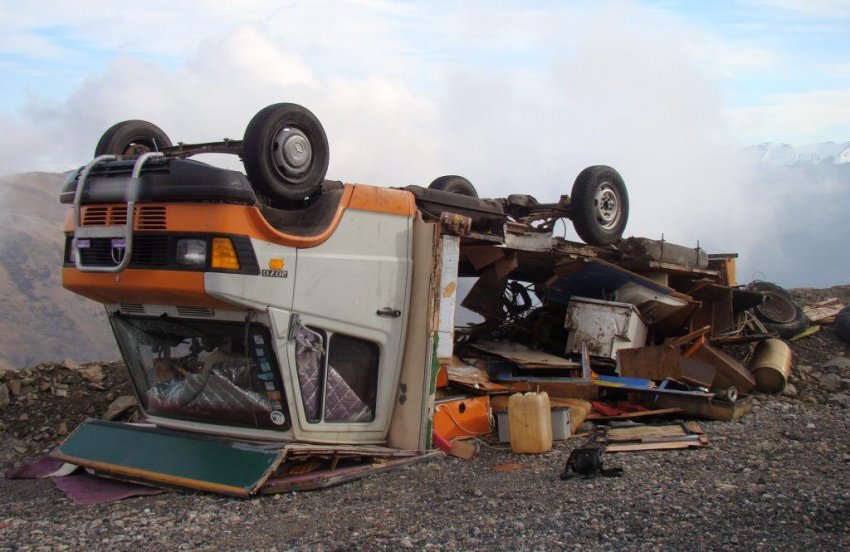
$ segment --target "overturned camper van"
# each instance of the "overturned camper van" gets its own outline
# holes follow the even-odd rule
[[[62,280],[66,289],[104,304],[147,426],[88,421],[52,454],[114,477],[246,496],[254,493],[321,487],[395,465],[430,457],[438,371],[452,361],[454,343],[469,337],[454,334],[458,277],[478,277],[464,304],[484,319],[475,327],[497,337],[509,325],[513,340],[566,357],[580,348],[564,349],[565,318],[572,296],[592,297],[632,284],[650,306],[635,316],[657,322],[654,340],[680,332],[693,304],[671,290],[662,262],[639,275],[612,264],[627,257],[617,247],[628,219],[628,196],[621,176],[608,166],[593,166],[580,173],[570,193],[547,205],[526,194],[483,200],[469,182],[458,176],[439,177],[429,187],[383,188],[325,180],[329,146],[321,124],[308,110],[293,104],[274,104],[256,114],[241,140],[175,146],[158,127],[143,121],[126,121],[109,128],[97,146],[94,160],[67,178],[60,200],[71,207],[65,227],[66,242]],[[697,248],[693,260],[675,259],[673,277],[719,277]],[[247,173],[214,167],[189,158],[199,153],[229,153],[241,156]],[[552,237],[555,222],[570,218],[586,245]],[[322,470],[304,476],[284,467],[311,457],[327,460]],[[354,464],[364,457],[381,463]]]

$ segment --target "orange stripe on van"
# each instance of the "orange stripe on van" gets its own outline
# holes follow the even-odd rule
[[[280,232],[268,223],[257,207],[225,204],[171,203],[144,204],[148,208],[165,208],[160,230],[173,232],[221,233],[226,234],[245,235],[280,245],[296,248],[307,248],[319,245],[329,239],[338,226],[347,208],[368,211],[411,216],[416,212],[415,199],[410,192],[360,185],[346,184],[336,212],[330,224],[320,233],[309,236],[297,236]],[[65,221],[65,232],[73,232],[73,218],[70,210]],[[105,209],[110,205],[83,206],[83,219],[89,209]],[[152,230],[148,227],[141,227],[138,217],[134,225],[136,230]],[[121,208],[120,204],[111,207]]]
[[[389,189],[357,184],[354,189],[349,208],[369,211],[410,216],[416,213],[415,199],[412,193],[402,190]]]
[[[204,272],[128,269],[118,274],[81,272],[75,268],[65,267],[62,271],[62,283],[65,288],[75,293],[103,303],[133,303],[233,309],[238,307],[209,297],[205,291]]]

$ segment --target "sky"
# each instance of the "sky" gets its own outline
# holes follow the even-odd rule
[[[739,279],[765,278],[788,286],[850,284],[850,264],[835,264],[826,249],[806,262],[817,264],[815,272],[789,261],[792,251],[771,239],[789,227],[778,215],[793,205],[800,234],[827,223],[850,237],[850,225],[839,212],[826,221],[816,205],[849,205],[850,186],[825,186],[815,196],[788,184],[780,195],[753,183],[752,169],[735,154],[744,146],[766,142],[801,144],[850,141],[850,0],[627,1],[425,2],[371,0],[333,1],[214,0],[181,2],[149,0],[140,5],[102,1],[0,1],[0,174],[34,171],[64,171],[87,162],[102,131],[121,119],[146,119],[163,128],[175,143],[240,138],[253,114],[272,102],[295,102],[310,108],[324,124],[331,146],[330,178],[386,186],[425,185],[444,173],[469,177],[484,197],[524,191],[548,202],[569,191],[576,174],[587,165],[608,164],[620,170],[630,190],[631,214],[627,233],[705,247],[710,252],[740,252]],[[238,159],[217,162],[238,169]]]

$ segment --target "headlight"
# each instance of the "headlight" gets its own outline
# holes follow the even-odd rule
[[[191,266],[206,265],[207,244],[206,240],[200,239],[181,239],[177,241],[177,263],[181,265]]]

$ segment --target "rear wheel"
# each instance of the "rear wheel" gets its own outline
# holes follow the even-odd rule
[[[782,338],[790,338],[798,334],[808,327],[808,321],[802,309],[784,288],[769,282],[754,282],[746,286],[748,290],[761,293],[764,297],[764,302],[754,307],[755,315],[763,324],[768,331],[778,334]]]
[[[242,155],[246,172],[251,183],[264,195],[273,201],[289,204],[302,201],[321,189],[329,162],[329,149],[327,137],[322,126],[314,114],[298,104],[281,103],[269,106],[257,113],[248,124],[244,135]]]
[[[610,167],[600,165],[586,168],[579,174],[574,183],[571,196],[571,218],[577,234],[588,244],[601,246],[615,243],[621,238],[628,219],[629,205],[625,183],[617,171]]]
[[[162,129],[152,123],[141,120],[126,120],[118,123],[109,128],[102,136],[95,148],[95,157],[102,155],[140,155],[147,152],[158,151],[163,148],[172,146],[171,141]]]
[[[461,176],[453,175],[448,175],[437,178],[427,188],[455,193],[471,197],[478,197],[477,191],[470,181]]]

